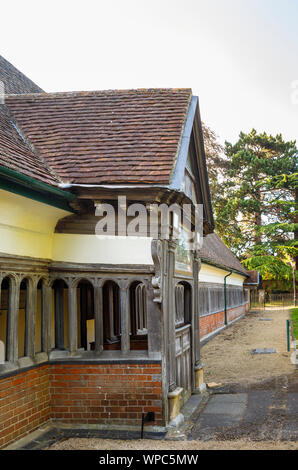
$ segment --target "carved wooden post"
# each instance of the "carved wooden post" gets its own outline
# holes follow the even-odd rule
[[[121,333],[121,354],[127,354],[130,349],[129,326],[129,306],[128,285],[128,281],[127,280],[123,281],[120,281],[120,311]]]
[[[109,337],[111,341],[115,341],[116,339],[115,332],[114,317],[115,313],[114,296],[114,289],[112,285],[108,285],[108,292],[109,318],[109,323],[108,321],[109,329]]]
[[[49,353],[51,349],[51,341],[52,319],[52,289],[49,281],[43,281],[42,293],[43,297],[43,310],[42,315],[43,313],[42,324],[42,351]]]
[[[193,317],[193,364],[194,390],[204,390],[203,371],[203,366],[201,362],[200,355],[200,319],[199,296],[199,274],[201,267],[201,262],[198,251],[196,249],[193,253],[193,269],[194,287],[193,291],[194,299],[193,306],[194,310]]]
[[[168,307],[168,322],[169,350],[169,392],[173,392],[176,388],[176,363],[175,340],[175,308],[174,287],[173,282],[175,266],[175,260],[176,240],[169,240],[168,245]]]
[[[162,258],[163,252],[161,240],[153,239],[151,245],[151,252],[154,265],[155,273],[152,279],[151,286],[147,285],[147,317],[148,339],[148,353],[149,357],[157,354],[161,354],[162,350],[163,330],[161,305],[163,302],[163,278],[164,280],[162,269],[164,268],[162,265]],[[164,358],[166,360],[165,355]]]
[[[37,279],[35,276],[34,279],[28,278],[27,282],[26,303],[26,316],[25,339],[25,350],[24,355],[26,356],[33,357],[35,349],[35,326],[36,320],[37,298]]]
[[[61,350],[65,350],[64,343],[64,281],[56,281],[55,292],[55,349]]]
[[[103,281],[100,281],[100,283],[94,285],[94,305],[95,325],[95,351],[100,352],[103,350]]]
[[[68,310],[69,316],[68,320],[69,324],[69,349],[70,353],[75,353],[78,348],[78,326],[77,317],[78,319],[77,312],[77,286],[75,281],[70,281],[68,289]]]

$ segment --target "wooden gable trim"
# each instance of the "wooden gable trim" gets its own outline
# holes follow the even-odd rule
[[[182,136],[176,164],[170,185],[170,189],[181,191],[183,187],[184,177],[184,173],[188,156],[191,135],[195,116],[197,106],[198,106],[198,97],[192,97],[190,104],[189,109]]]
[[[200,189],[204,206],[205,220],[207,224],[207,233],[212,233],[214,229],[214,222],[209,183],[205,151],[203,132],[202,127],[202,123],[200,113],[199,104],[197,105],[193,126],[194,143],[196,151],[199,175]]]
[[[206,234],[211,233],[214,229],[214,224],[209,185],[207,168],[201,119],[200,114],[198,97],[192,97],[182,137],[176,165],[170,185],[170,189],[178,191],[183,191],[184,178],[187,159],[190,152],[194,153],[195,161],[194,161],[198,174],[199,186],[196,190],[199,202],[203,204],[204,208],[204,219],[205,232]],[[193,151],[191,151],[193,146]]]

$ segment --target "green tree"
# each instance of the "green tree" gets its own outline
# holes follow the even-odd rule
[[[290,281],[292,274],[290,263],[297,255],[297,169],[298,153],[295,141],[285,142],[281,135],[272,136],[265,133],[258,134],[254,129],[249,134],[241,133],[236,144],[225,143],[225,153],[227,160],[227,165],[224,169],[224,181],[222,185],[222,190],[214,205],[216,222],[216,230],[226,244],[242,259],[245,266],[249,269],[258,269],[265,279],[281,279]]]
[[[211,198],[213,204],[215,205],[221,193],[221,182],[223,179],[223,173],[227,166],[227,161],[224,156],[224,148],[218,141],[218,139],[215,133],[210,127],[203,123],[202,126],[203,130],[204,142],[209,183]]]

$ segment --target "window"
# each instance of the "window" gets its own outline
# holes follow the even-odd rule
[[[180,327],[186,324],[191,322],[191,287],[188,283],[180,282],[175,289],[175,299],[176,315],[175,319],[176,327]]]
[[[41,352],[45,350],[44,345],[44,339],[43,335],[45,320],[45,304],[44,299],[45,293],[44,282],[42,279],[38,282],[37,289],[37,303],[35,323],[35,353]]]
[[[28,356],[28,338],[29,306],[28,297],[29,283],[28,279],[24,279],[21,283],[20,288],[19,304],[18,315],[18,356],[19,358],[23,357]]]
[[[87,350],[95,350],[95,327],[94,304],[94,289],[91,283],[88,281],[82,280],[78,285],[77,291],[78,297],[78,347]]]
[[[103,316],[104,338],[104,349],[114,349],[118,350],[121,349],[121,343],[120,345],[121,335],[120,310],[120,302],[119,287],[115,282],[111,281],[107,281],[103,287]]]
[[[146,286],[142,283],[137,281],[133,283],[130,287],[130,350],[148,350],[148,342],[147,319],[147,305]]]
[[[68,324],[68,287],[66,283],[62,280],[56,280],[53,284],[52,293],[53,291],[53,297],[52,326],[52,349],[64,350],[68,348],[69,341],[68,332],[69,331]]]

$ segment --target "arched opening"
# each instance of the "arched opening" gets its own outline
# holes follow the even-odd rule
[[[120,307],[120,291],[118,286],[115,282],[111,281],[107,281],[103,287],[103,313],[104,345],[104,349],[113,350],[121,350],[121,330]]]
[[[23,357],[28,356],[28,346],[29,348],[28,340],[29,318],[29,279],[23,279],[20,285],[19,303],[18,314],[18,359]]]
[[[95,350],[95,326],[94,303],[94,290],[93,286],[88,280],[83,280],[79,282],[77,287],[78,323],[78,348],[82,348],[85,350]]]
[[[190,323],[191,321],[191,305],[192,301],[191,296],[191,286],[186,282],[180,282],[176,285],[175,292],[175,302],[176,312],[175,319],[176,329]]]
[[[142,282],[136,281],[130,287],[129,293],[130,299],[130,350],[148,350],[148,342],[147,319],[147,305],[146,286]]]
[[[45,350],[44,345],[44,334],[43,336],[45,321],[45,291],[44,280],[40,279],[37,286],[37,304],[36,308],[35,327],[35,353],[43,352]]]
[[[69,345],[69,323],[68,300],[68,287],[64,280],[56,280],[52,286],[52,318],[51,345],[52,349],[63,350],[68,349]]]
[[[2,280],[0,288],[0,363],[3,363],[8,360],[7,355],[7,347],[8,325],[8,319],[10,315],[11,284],[11,280],[8,276]]]

